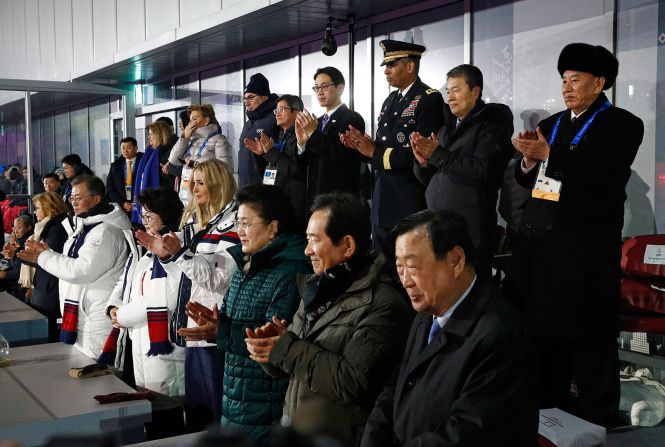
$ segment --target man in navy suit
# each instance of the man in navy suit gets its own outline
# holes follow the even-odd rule
[[[341,135],[352,127],[364,132],[365,124],[361,115],[347,107],[342,101],[342,96],[345,86],[345,78],[336,67],[324,67],[317,70],[314,76],[315,85],[311,88],[315,93],[320,106],[325,107],[326,111],[318,120],[311,112],[301,111],[296,119],[296,132],[299,154],[310,152],[307,167],[307,210],[311,207],[315,197],[320,194],[335,192],[349,192],[360,196],[360,176],[361,162],[368,160],[357,151],[344,146],[341,141]]]
[[[381,393],[367,423],[362,442],[362,447],[410,446],[537,446],[538,412],[535,366],[530,339],[518,312],[502,299],[490,285],[484,282],[484,275],[476,275],[473,263],[474,249],[466,222],[462,216],[450,211],[428,211],[413,214],[400,222],[394,231],[397,272],[417,314],[411,328],[396,384],[388,387]]]

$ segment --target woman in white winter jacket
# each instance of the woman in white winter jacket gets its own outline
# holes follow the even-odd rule
[[[174,344],[169,338],[169,322],[177,305],[180,273],[168,274],[154,254],[148,251],[137,260],[132,253],[128,259],[123,277],[118,281],[109,301],[107,308],[115,328],[127,328],[131,342],[135,385],[171,396],[181,396],[185,394],[184,362],[185,358],[185,349]],[[176,192],[166,187],[146,189],[139,195],[138,200],[142,207],[142,221],[149,235],[162,235],[178,229],[183,211],[183,205],[179,200]],[[107,357],[102,357],[99,362],[108,363],[114,359]]]
[[[175,166],[183,166],[180,188],[180,197],[186,207],[189,203],[190,197],[189,183],[192,177],[193,169],[197,164],[210,159],[218,159],[233,167],[232,154],[232,148],[226,136],[221,133],[212,104],[196,104],[188,107],[187,111],[190,121],[170,153],[168,163]]]
[[[236,227],[236,205],[233,199],[236,192],[236,185],[231,168],[225,162],[215,159],[198,164],[194,169],[189,187],[192,199],[183,216],[181,232],[153,237],[144,232],[137,232],[137,241],[147,249],[159,256],[167,274],[182,272],[177,306],[171,319],[170,336],[180,346],[187,346],[185,365],[185,407],[188,430],[204,430],[210,423],[219,424],[221,419],[222,381],[224,365],[224,354],[216,348],[215,341],[186,341],[176,333],[180,327],[199,327],[196,323],[188,319],[185,308],[188,301],[198,302],[209,308],[220,308],[226,290],[237,267],[235,262],[226,249],[239,243]]]

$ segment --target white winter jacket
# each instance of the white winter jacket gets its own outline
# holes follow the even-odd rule
[[[147,253],[136,262],[134,257],[128,258],[125,273],[118,282],[107,305],[118,307],[117,318],[119,324],[127,329],[132,342],[132,356],[136,385],[170,396],[184,396],[184,369],[185,349],[174,344],[174,351],[168,355],[148,356],[146,354],[150,348],[150,339],[146,308],[154,304],[151,299],[155,297],[165,298],[170,319],[177,303],[178,287],[181,274],[172,275],[168,274],[165,278],[152,279],[153,257],[151,253]]]
[[[209,308],[217,304],[218,308],[222,307],[223,299],[232,277],[238,267],[226,249],[240,242],[236,232],[236,204],[233,200],[219,213],[213,217],[208,225],[208,229],[196,246],[193,252],[190,246],[183,247],[181,252],[161,263],[169,276],[181,272],[189,278],[192,283],[190,301],[198,302]],[[188,222],[178,234],[181,244],[191,241],[195,234],[193,222]],[[191,347],[204,347],[217,346],[213,343],[208,343],[204,341],[187,341],[186,346]],[[196,327],[194,320],[188,319],[187,327]],[[179,297],[180,301],[187,298]]]
[[[76,347],[84,354],[94,359],[98,359],[111,328],[111,324],[106,315],[106,306],[110,295],[118,279],[121,275],[128,255],[128,247],[122,230],[131,230],[131,224],[124,211],[118,205],[112,204],[113,210],[107,214],[99,214],[83,218],[75,217],[73,229],[67,220],[62,222],[69,235],[63,247],[63,255],[51,250],[43,251],[38,258],[38,265],[51,274],[59,278],[60,308],[63,313],[64,300],[74,296],[78,296],[79,308]],[[69,257],[68,254],[78,234],[82,232],[85,226],[95,225],[86,236],[76,258]]]
[[[182,164],[179,159],[185,159],[189,157],[196,162],[201,162],[211,159],[217,159],[223,161],[233,168],[232,151],[232,147],[226,136],[218,132],[217,125],[212,124],[195,129],[190,139],[181,136],[172,149],[169,158],[169,163],[176,166],[181,166]],[[207,142],[201,151],[201,147],[207,138]]]

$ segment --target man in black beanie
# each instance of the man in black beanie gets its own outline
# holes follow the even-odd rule
[[[243,100],[245,104],[248,119],[243,126],[239,141],[238,166],[239,187],[261,182],[265,168],[265,163],[262,154],[253,154],[244,143],[249,139],[255,140],[260,137],[262,132],[266,132],[269,137],[273,137],[273,130],[276,125],[276,120],[273,111],[276,107],[277,94],[271,94],[268,81],[260,72],[250,76],[250,80],[245,89]]]
[[[563,49],[557,62],[562,81],[562,93],[567,109],[540,122],[536,133],[523,132],[512,143],[524,155],[515,172],[518,182],[532,190],[531,198],[527,201],[514,249],[515,260],[513,277],[536,339],[541,379],[541,408],[559,407],[594,423],[609,426],[616,422],[620,395],[617,343],[620,285],[621,232],[623,223],[625,188],[631,172],[630,168],[642,140],[644,128],[641,120],[629,112],[613,106],[603,92],[613,86],[618,72],[618,61],[607,48],[574,42]],[[571,387],[573,380],[577,390],[577,400],[571,397]]]

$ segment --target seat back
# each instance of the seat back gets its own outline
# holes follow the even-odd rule
[[[661,234],[657,235],[645,235],[632,237],[625,241],[622,246],[621,269],[627,274],[646,278],[655,283],[662,283],[665,279],[665,235]]]

